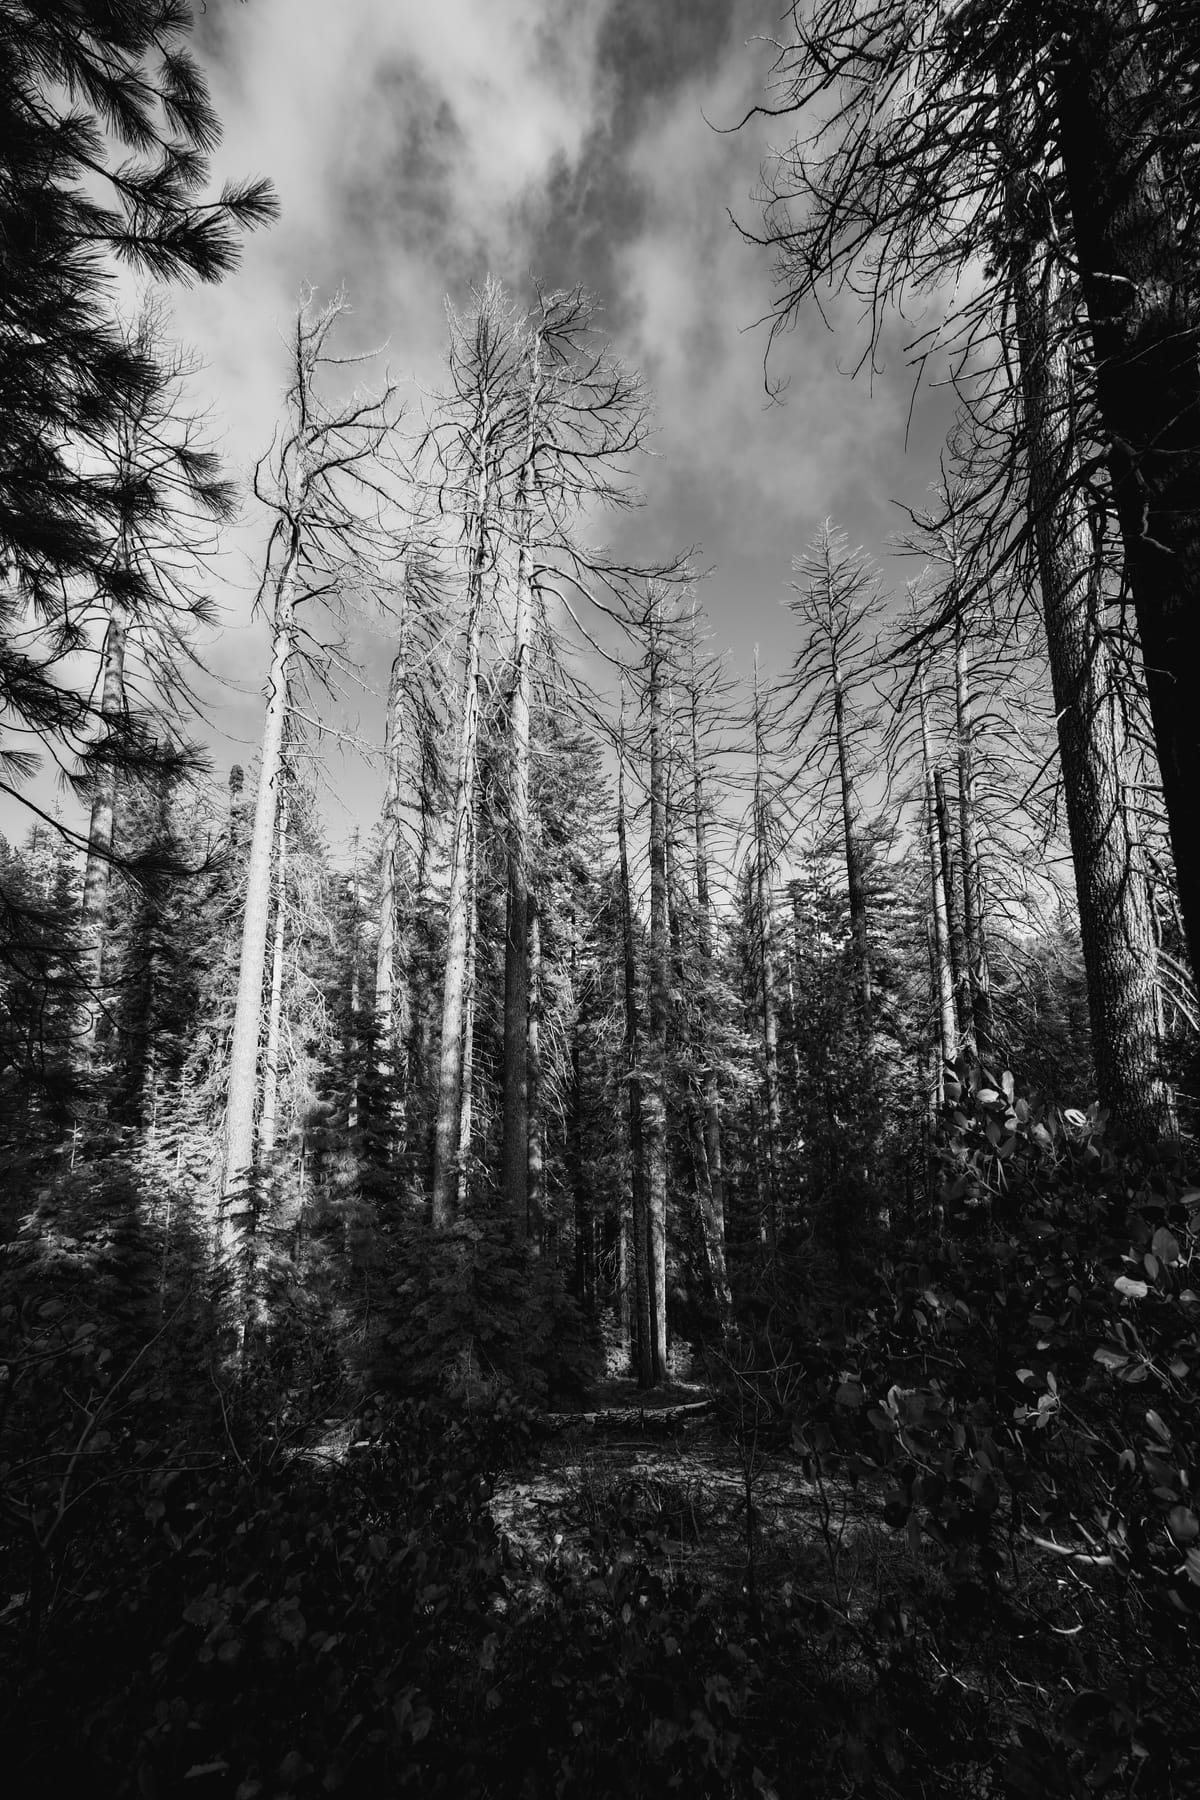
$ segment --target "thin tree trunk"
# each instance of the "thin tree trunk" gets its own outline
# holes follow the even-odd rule
[[[754,714],[754,815],[755,845],[754,894],[756,971],[759,994],[765,1119],[760,1120],[760,1135],[765,1156],[760,1174],[760,1188],[766,1198],[762,1227],[771,1255],[777,1250],[779,1230],[778,1148],[781,1136],[781,1112],[778,1076],[778,1022],[774,987],[772,905],[764,771],[764,751],[756,653],[753,696]]]
[[[390,671],[385,728],[385,792],[381,820],[382,834],[380,872],[379,921],[375,973],[375,1002],[379,1073],[385,1084],[397,1078],[403,1087],[405,1057],[409,1032],[409,979],[398,941],[397,917],[401,899],[403,849],[402,830],[402,774],[403,714],[410,599],[407,570],[401,600],[396,651]]]
[[[117,769],[110,762],[99,770],[90,815],[87,855],[80,916],[81,965],[84,987],[84,1004],[79,1030],[80,1057],[87,1063],[95,1058],[99,1022],[103,1012],[104,965],[117,793]],[[111,737],[125,709],[124,663],[128,615],[120,602],[111,597],[103,651],[100,715],[104,737]]]
[[[974,1028],[971,1014],[969,988],[966,978],[966,955],[959,900],[960,889],[956,864],[954,835],[942,768],[935,766],[932,773],[935,811],[947,926],[946,944],[950,965],[957,1025],[956,1038],[959,1045],[972,1057],[975,1053]]]
[[[285,777],[281,779],[278,806],[275,881],[276,895],[268,1020],[264,1062],[263,1093],[258,1136],[259,1157],[264,1166],[269,1164],[274,1153],[276,1137],[281,1035],[284,952],[287,917],[286,893],[289,787]]]
[[[930,873],[930,914],[934,996],[937,1009],[940,1056],[935,1085],[936,1102],[940,1105],[944,1094],[944,1070],[954,1062],[957,1051],[957,1027],[951,943],[939,826],[939,805],[930,748],[927,699],[923,664],[918,670],[917,678],[922,764],[922,781]]]
[[[870,1033],[872,1013],[872,986],[863,849],[859,829],[859,808],[850,757],[844,690],[840,663],[835,655],[831,671],[835,741],[842,812],[847,880],[847,890],[861,1032],[865,1036]]]
[[[1145,21],[1137,0],[1093,0],[1066,8],[1053,44],[1059,145],[1070,203],[1076,257],[1095,350],[1097,404],[1104,431],[1125,555],[1125,573],[1133,594],[1180,899],[1193,968],[1200,971],[1200,832],[1195,827],[1200,790],[1200,708],[1195,703],[1194,680],[1200,661],[1200,316],[1193,240],[1180,226],[1182,195],[1168,190],[1158,149],[1164,106],[1142,52]]]
[[[483,606],[484,494],[482,473],[471,571],[450,878],[432,1198],[432,1223],[442,1230],[453,1220],[461,1123],[468,940],[469,933],[470,857],[473,836],[479,704],[479,680]]]
[[[726,1265],[724,1196],[719,1093],[716,1073],[711,997],[715,975],[713,928],[708,870],[706,802],[704,788],[704,772],[699,749],[698,713],[699,697],[694,680],[690,690],[693,825],[697,899],[699,964],[697,990],[698,1046],[701,1065],[698,1078],[700,1110],[698,1169],[700,1178],[699,1199],[711,1280],[723,1334],[728,1335],[733,1323],[733,1306]]]
[[[528,1176],[527,1193],[529,1241],[534,1248],[540,1247],[543,1241],[545,1218],[545,1109],[543,1099],[543,1075],[541,1049],[541,1026],[543,999],[541,916],[536,900],[531,897],[529,907],[529,1007],[527,1049],[528,1086]]]
[[[286,555],[276,582],[272,632],[272,654],[256,802],[246,873],[246,892],[235,1016],[229,1055],[224,1164],[220,1221],[220,1244],[223,1257],[233,1257],[253,1227],[254,1126],[265,963],[271,900],[271,871],[278,794],[282,775],[282,749],[289,698],[289,678],[296,637],[295,598],[301,537],[299,522],[293,520]],[[233,1306],[239,1308],[248,1271],[244,1266],[234,1274]]]
[[[652,1338],[652,1284],[645,1168],[640,1030],[637,997],[632,904],[627,843],[624,774],[624,736],[623,721],[619,746],[617,828],[621,893],[625,1027],[624,1042],[629,1125],[634,1266],[634,1311],[638,1385],[647,1389],[655,1383]]]
[[[1100,617],[1100,574],[1078,473],[1066,336],[1070,323],[1061,276],[1047,247],[1037,244],[1016,258],[1015,286],[1029,497],[1057,719],[1060,758],[1076,884],[1099,1099],[1119,1123],[1139,1134],[1158,1129],[1170,1119],[1169,1096],[1157,1072],[1156,948],[1145,876],[1131,829],[1123,779],[1124,739]]]
[[[959,605],[955,611],[955,700],[959,801],[959,819],[963,890],[963,930],[976,1055],[982,1065],[992,1060],[992,1023],[986,921],[986,909],[979,839],[974,764],[974,720],[970,662],[965,618]],[[959,585],[956,550],[953,577],[956,593]]]
[[[646,1152],[648,1213],[653,1290],[651,1322],[655,1382],[665,1380],[668,1363],[666,1307],[667,1195],[667,1111],[666,1106],[667,1034],[671,1005],[671,981],[667,878],[667,774],[664,742],[662,625],[657,599],[650,606],[648,688],[650,783],[649,857],[650,871],[650,933],[647,1074],[644,1097],[644,1137]]]
[[[465,960],[465,995],[461,1073],[460,1103],[456,1159],[456,1189],[457,1203],[460,1213],[468,1201],[474,1124],[473,1118],[475,1026],[477,987],[478,902],[477,889],[477,864],[474,819],[472,812],[472,826],[468,851],[469,871],[467,910],[468,927]]]
[[[507,891],[505,961],[502,1179],[505,1207],[521,1237],[529,1228],[528,1180],[530,1135],[528,1108],[529,953],[530,722],[533,638],[532,492],[535,480],[536,426],[541,340],[535,331],[531,343],[524,457],[517,481],[517,558],[512,681],[508,709]]]

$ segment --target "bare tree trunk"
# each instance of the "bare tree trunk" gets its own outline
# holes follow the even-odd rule
[[[505,965],[502,1181],[506,1208],[520,1237],[529,1229],[528,1185],[530,1132],[528,1109],[529,956],[530,715],[533,641],[532,492],[535,481],[535,432],[540,374],[541,337],[536,331],[531,342],[524,459],[518,476],[516,510],[518,544],[511,690],[508,708],[508,746],[507,891]]]
[[[864,1036],[870,1033],[872,1012],[872,987],[863,850],[859,828],[859,807],[850,759],[844,690],[840,663],[835,655],[831,671],[835,743],[842,810],[847,879],[847,890],[861,1032]]]
[[[408,574],[406,570],[399,617],[397,647],[390,672],[385,729],[385,792],[383,805],[378,936],[375,975],[375,1009],[377,1025],[379,1073],[386,1080],[399,1076],[402,1083],[410,1024],[408,971],[401,956],[397,930],[397,915],[401,900],[402,840],[402,788],[401,769],[404,693],[410,606]]]
[[[483,520],[482,495],[477,526],[481,541],[475,546],[465,652],[450,882],[432,1199],[432,1223],[442,1230],[453,1220],[461,1123],[468,942],[470,927],[470,866],[474,821],[482,609]]]
[[[917,674],[922,764],[922,783],[930,872],[931,907],[930,912],[934,996],[937,1009],[940,1056],[935,1085],[935,1100],[940,1106],[944,1093],[944,1069],[954,1062],[957,1052],[957,1026],[950,932],[939,826],[939,804],[930,748],[927,699],[923,664]]]
[[[777,1249],[779,1230],[778,1152],[781,1135],[781,1112],[778,1076],[778,1020],[774,986],[773,903],[771,888],[764,768],[764,751],[756,653],[753,690],[754,772],[754,893],[756,974],[759,992],[764,1118],[760,1119],[760,1134],[765,1155],[760,1173],[760,1188],[766,1198],[762,1229],[772,1256]]]
[[[477,872],[474,814],[468,852],[469,870],[467,913],[468,927],[465,960],[465,988],[460,1105],[456,1158],[457,1180],[456,1184],[457,1204],[461,1213],[469,1197],[473,1129],[475,1020],[476,1010],[478,921]]]
[[[648,1215],[653,1282],[652,1337],[655,1382],[665,1380],[668,1363],[666,1307],[667,1199],[667,1034],[671,1005],[671,981],[667,878],[667,771],[664,741],[662,621],[657,600],[650,606],[648,688],[650,783],[649,857],[650,871],[650,932],[647,1073],[644,1096],[644,1138],[646,1149]]]
[[[710,997],[715,977],[712,912],[709,883],[704,773],[699,746],[697,685],[693,682],[690,691],[693,823],[699,941],[697,1004],[700,1060],[699,1085],[701,1114],[698,1148],[699,1199],[712,1287],[723,1334],[727,1335],[733,1324],[733,1305],[726,1264],[724,1198],[719,1091],[714,1061],[713,1024]]]
[[[286,899],[289,786],[282,770],[278,806],[275,876],[276,895],[267,1032],[265,1048],[262,1103],[259,1123],[258,1144],[260,1161],[267,1166],[273,1157],[276,1139],[282,1012],[282,993],[287,911]]]
[[[87,856],[80,915],[81,967],[85,994],[78,1035],[81,1060],[89,1063],[95,1056],[99,1022],[103,1012],[104,963],[117,792],[117,769],[111,762],[99,770],[90,815]],[[111,597],[104,644],[101,691],[101,725],[106,736],[111,736],[125,708],[124,661],[128,615],[120,602]]]
[[[529,1008],[527,1050],[528,1082],[528,1181],[527,1194],[529,1239],[534,1248],[542,1244],[545,1221],[545,1116],[541,1046],[541,1026],[543,999],[541,917],[537,902],[531,898],[529,909]]]
[[[1145,875],[1133,833],[1123,780],[1123,733],[1100,616],[1100,575],[1078,474],[1067,341],[1071,321],[1060,274],[1045,245],[1036,245],[1017,260],[1015,289],[1030,505],[1058,727],[1058,740],[1078,901],[1099,1099],[1121,1125],[1138,1133],[1157,1130],[1170,1120],[1170,1099],[1157,1070],[1156,948]]]
[[[220,1219],[220,1246],[223,1257],[237,1259],[242,1267],[234,1273],[233,1305],[239,1306],[246,1276],[244,1240],[253,1230],[254,1125],[266,950],[270,913],[274,829],[282,772],[282,749],[289,698],[289,678],[296,637],[295,601],[301,534],[298,522],[292,522],[286,555],[276,580],[272,630],[272,654],[254,819],[246,872],[246,892],[235,1016],[229,1054],[224,1165]]]
[[[986,908],[979,841],[974,762],[974,726],[971,672],[966,627],[961,607],[955,607],[955,705],[959,794],[959,818],[963,889],[963,927],[975,1052],[982,1065],[992,1060],[992,1022],[986,924]],[[953,578],[957,593],[959,579],[956,550]]]
[[[626,829],[623,720],[619,748],[617,830],[621,889],[625,1022],[625,1058],[630,1146],[635,1315],[638,1386],[647,1389],[655,1384],[652,1336],[652,1279],[649,1240],[645,1150],[643,1138],[643,1094],[632,909]]]
[[[970,1055],[974,1055],[974,1033],[966,971],[966,955],[959,900],[960,889],[956,864],[955,841],[943,773],[940,767],[935,766],[932,775],[943,892],[946,910],[947,930],[946,946],[950,964],[957,1025],[956,1040]]]

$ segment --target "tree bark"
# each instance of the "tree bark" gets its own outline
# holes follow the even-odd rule
[[[974,720],[970,662],[966,624],[960,604],[955,607],[955,707],[963,903],[963,930],[974,1052],[981,1064],[988,1065],[992,1058],[992,1018],[986,922],[986,907],[979,839],[974,761]],[[952,575],[956,596],[960,587],[956,547]]]
[[[842,809],[847,881],[847,890],[861,1032],[864,1037],[869,1035],[872,1015],[872,987],[863,850],[859,828],[859,807],[850,759],[845,697],[840,662],[835,653],[830,673],[832,686],[835,744]],[[832,612],[833,597],[831,584],[829,603]]]
[[[956,1043],[970,1054],[974,1055],[974,1031],[971,1013],[969,987],[966,977],[966,954],[959,901],[960,891],[955,851],[955,840],[943,772],[939,766],[935,766],[932,775],[943,892],[946,910],[947,946],[956,1016]]]
[[[536,900],[531,897],[529,907],[529,1008],[527,1041],[528,1097],[527,1123],[528,1139],[527,1228],[531,1245],[537,1249],[543,1242],[545,1219],[545,1116],[541,1046],[541,1026],[543,999],[541,916]]]
[[[1029,500],[1056,711],[1059,751],[1076,884],[1099,1100],[1122,1126],[1141,1135],[1161,1128],[1170,1116],[1169,1096],[1157,1072],[1158,1040],[1155,974],[1157,955],[1146,883],[1122,779],[1125,756],[1122,728],[1099,611],[1101,599],[1098,559],[1079,481],[1067,343],[1070,319],[1061,276],[1046,246],[1017,239],[1014,274]]]
[[[700,1206],[710,1277],[723,1335],[727,1336],[733,1325],[733,1306],[726,1265],[724,1196],[719,1091],[716,1071],[711,997],[715,978],[715,965],[707,845],[707,821],[703,763],[700,754],[698,718],[699,696],[694,678],[689,691],[692,768],[692,803],[698,925],[698,978],[696,995],[698,1027],[700,1117],[697,1158]]]
[[[753,692],[754,774],[754,937],[762,1052],[762,1083],[765,1118],[760,1120],[760,1141],[763,1159],[760,1171],[760,1189],[766,1202],[761,1227],[772,1256],[777,1249],[779,1230],[778,1152],[781,1135],[781,1110],[778,1075],[778,1021],[774,985],[773,904],[771,888],[765,788],[763,732],[756,655]]]
[[[666,1301],[667,1203],[667,1034],[671,1005],[671,968],[667,881],[667,773],[664,734],[663,653],[660,602],[653,598],[648,617],[648,707],[650,779],[649,857],[650,873],[650,933],[647,1074],[644,1095],[644,1138],[646,1150],[648,1216],[653,1290],[651,1325],[655,1382],[666,1379],[668,1361]]]
[[[457,1207],[461,1214],[469,1198],[473,1131],[475,1020],[476,1016],[478,921],[477,867],[474,814],[473,808],[468,852],[467,937],[465,952],[464,1001],[459,1112],[455,1158]]]
[[[630,1148],[632,1223],[634,1274],[634,1319],[638,1385],[645,1389],[655,1384],[651,1316],[653,1308],[646,1183],[640,1031],[626,824],[624,770],[624,739],[623,724],[619,743],[617,827],[622,923],[624,1006],[624,1043]]]
[[[289,699],[289,677],[296,639],[295,598],[301,540],[300,523],[292,520],[286,554],[276,582],[272,626],[272,654],[255,809],[246,872],[246,895],[234,1023],[229,1054],[224,1165],[220,1219],[220,1245],[223,1257],[234,1257],[253,1225],[254,1127],[266,949],[271,906],[271,871],[277,804],[282,772],[282,750]]]
[[[1200,659],[1200,287],[1195,275],[1195,244],[1180,231],[1180,196],[1168,191],[1159,154],[1165,104],[1141,51],[1145,28],[1137,0],[1076,0],[1060,7],[1055,47],[1058,144],[1070,200],[1076,254],[1095,354],[1096,390],[1141,646],[1183,919],[1193,968],[1200,969],[1200,833],[1195,826],[1200,791],[1200,711],[1192,691]]]
[[[404,717],[404,699],[409,621],[409,585],[406,571],[402,593],[395,655],[390,670],[385,728],[385,790],[381,822],[382,830],[378,934],[375,973],[375,1001],[379,1073],[386,1083],[398,1078],[403,1089],[405,1057],[411,1024],[409,974],[402,957],[398,929],[398,911],[401,901],[403,854],[402,823],[402,774],[401,763]]]
[[[936,1102],[940,1105],[943,1097],[945,1068],[953,1064],[957,1053],[957,1025],[950,931],[939,824],[939,803],[930,749],[927,698],[923,665],[917,670],[917,679],[922,765],[922,783],[930,873],[930,885],[934,999],[937,1011],[940,1061],[935,1087]]]
[[[275,861],[275,907],[268,1016],[264,1061],[262,1104],[259,1123],[258,1144],[260,1161],[267,1166],[274,1154],[277,1124],[284,956],[287,915],[286,897],[289,790],[286,778],[281,771],[277,824],[277,847]]]

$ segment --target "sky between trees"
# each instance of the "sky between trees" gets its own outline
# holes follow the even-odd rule
[[[601,528],[621,553],[652,560],[694,547],[704,609],[738,673],[747,676],[757,642],[767,670],[783,670],[795,647],[786,607],[792,560],[827,514],[878,553],[905,520],[899,505],[921,506],[953,408],[929,372],[917,397],[904,343],[937,316],[939,297],[890,329],[882,368],[849,373],[862,341],[851,304],[835,301],[827,330],[815,310],[772,351],[770,377],[787,385],[781,405],[763,387],[770,260],[736,233],[729,212],[754,229],[759,170],[774,140],[769,120],[730,130],[762,95],[778,8],[761,0],[451,0],[360,0],[336,8],[315,0],[212,0],[196,17],[194,39],[224,131],[216,172],[266,172],[281,196],[281,222],[247,241],[242,267],[219,287],[171,293],[174,332],[204,359],[192,389],[235,477],[246,478],[277,423],[286,373],[286,338],[303,282],[327,299],[344,283],[353,309],[343,348],[381,346],[415,420],[445,356],[444,295],[461,302],[491,272],[523,300],[534,276],[548,286],[583,284],[597,296],[614,350],[643,373],[656,394],[655,456],[641,470],[646,507]],[[251,499],[212,574],[225,622],[210,644],[209,745],[216,771],[255,755],[267,634],[250,616],[267,520]],[[377,813],[379,773],[350,754],[333,762],[325,805],[335,841]],[[385,637],[364,646],[370,692],[351,698],[338,722],[380,742],[388,654]],[[902,558],[887,573],[898,593],[917,568]]]

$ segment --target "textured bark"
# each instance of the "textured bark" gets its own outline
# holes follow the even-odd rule
[[[648,1388],[654,1384],[652,1332],[651,1272],[645,1168],[640,1024],[636,984],[636,970],[626,825],[623,730],[619,749],[617,827],[621,898],[624,1002],[624,1043],[630,1148],[632,1228],[634,1273],[634,1333],[639,1387]]]
[[[404,1061],[411,1023],[409,977],[398,930],[398,914],[402,896],[403,843],[402,834],[402,751],[404,716],[404,697],[410,605],[407,574],[402,589],[396,651],[390,670],[385,727],[385,790],[381,821],[379,925],[375,964],[375,1002],[379,1071],[384,1078],[398,1077],[404,1085]]]
[[[847,882],[847,892],[861,1029],[864,1034],[869,1033],[872,1011],[872,989],[863,850],[860,831],[859,805],[851,764],[845,693],[840,662],[835,654],[830,671],[834,722],[834,735],[842,813]]]
[[[1046,245],[1024,243],[1013,258],[1029,499],[1057,719],[1058,741],[1078,903],[1099,1100],[1124,1127],[1139,1133],[1159,1129],[1170,1117],[1169,1095],[1158,1074],[1158,1029],[1155,974],[1157,953],[1147,887],[1123,782],[1123,730],[1099,614],[1101,599],[1097,557],[1078,474],[1068,353],[1069,297]]]
[[[104,963],[117,795],[117,769],[110,763],[99,771],[90,814],[87,855],[80,915],[81,960],[84,1000],[78,1035],[81,1057],[88,1062],[95,1056],[98,1025],[103,1012]],[[124,661],[127,626],[126,611],[119,601],[111,599],[104,643],[101,691],[101,722],[104,733],[111,736],[125,709]]]
[[[276,1137],[281,1039],[284,954],[287,920],[286,890],[289,790],[286,778],[281,778],[278,806],[275,869],[275,912],[273,930],[270,989],[263,1075],[263,1092],[258,1135],[259,1159],[265,1166],[274,1154]]]
[[[992,1057],[992,1019],[986,919],[986,903],[979,838],[974,760],[975,731],[971,669],[966,623],[960,606],[955,613],[955,710],[959,800],[959,826],[963,903],[962,918],[974,1053],[982,1064],[989,1064]],[[956,591],[958,586],[957,552],[952,574]]]
[[[778,1017],[774,983],[773,904],[770,875],[770,848],[768,844],[762,721],[756,657],[753,696],[754,770],[754,880],[753,927],[762,1057],[763,1112],[756,1137],[759,1156],[759,1187],[763,1205],[761,1231],[772,1253],[777,1248],[779,1224],[779,1181],[778,1158],[781,1135],[781,1110],[778,1073]]]
[[[974,1034],[971,1016],[969,988],[966,979],[966,958],[959,898],[960,894],[955,851],[955,839],[942,768],[935,766],[932,772],[935,811],[947,926],[947,951],[950,964],[957,1027],[956,1038],[959,1045],[972,1054],[974,1049]]]
[[[575,1000],[571,1034],[571,1093],[570,1138],[571,1182],[574,1219],[574,1266],[576,1291],[582,1304],[589,1308],[594,1305],[596,1294],[595,1222],[586,1170],[582,1035],[579,1002],[579,943],[577,923],[572,921],[571,968],[572,990]]]
[[[485,473],[480,474],[479,513],[475,523],[476,541],[473,545],[463,677],[451,863],[432,1193],[432,1220],[435,1228],[444,1229],[452,1220],[457,1189],[457,1164],[460,1144],[468,945],[470,922],[470,865],[474,823],[483,595]]]
[[[517,563],[511,687],[508,706],[507,894],[505,960],[502,1182],[506,1209],[520,1236],[530,1228],[528,1185],[530,1134],[528,1110],[529,950],[530,722],[533,640],[532,500],[535,483],[536,426],[540,383],[541,337],[535,332],[530,343],[529,384],[526,400],[526,437],[516,496]]]
[[[943,1096],[945,1067],[952,1064],[958,1053],[954,978],[951,956],[951,941],[938,818],[938,800],[931,758],[924,667],[919,667],[917,681],[922,762],[922,783],[930,873],[930,915],[934,997],[938,1021],[939,1066],[936,1073],[935,1098],[940,1105]]]
[[[477,892],[477,866],[473,817],[468,851],[467,934],[465,950],[464,997],[459,1113],[455,1157],[457,1207],[461,1212],[469,1197],[471,1158],[474,1128],[473,1106],[474,1096],[474,1060],[477,989],[478,901]]]
[[[671,1003],[671,970],[667,878],[667,762],[665,736],[665,674],[659,602],[655,601],[650,608],[647,689],[650,777],[649,861],[650,869],[650,938],[646,1073],[643,1104],[647,1178],[647,1200],[652,1279],[651,1330],[655,1381],[665,1380],[668,1358],[666,1311],[667,1195],[667,1111],[666,1104],[667,1034]]]
[[[1200,660],[1200,298],[1193,241],[1179,229],[1181,197],[1167,190],[1158,149],[1170,99],[1155,88],[1156,75],[1141,53],[1144,27],[1138,0],[1078,0],[1060,7],[1054,47],[1059,150],[1067,183],[1077,259],[1095,353],[1096,390],[1141,646],[1183,919],[1193,967],[1200,970],[1200,834],[1195,825],[1200,787],[1200,709],[1194,701],[1194,679]]]
[[[278,797],[282,775],[282,751],[289,696],[289,676],[296,645],[295,597],[301,539],[300,523],[293,521],[275,587],[272,627],[272,654],[255,809],[246,872],[246,891],[235,1015],[229,1058],[220,1234],[222,1254],[232,1255],[252,1221],[249,1187],[254,1173],[254,1132],[264,976],[271,901],[271,870]]]
[[[529,1007],[527,1045],[528,1082],[528,1176],[527,1199],[530,1242],[536,1247],[542,1243],[545,1221],[545,1116],[541,1046],[542,994],[542,956],[541,917],[536,901],[531,898],[529,914]]]
[[[714,1058],[713,1023],[710,997],[715,977],[713,927],[708,866],[706,800],[698,728],[699,694],[694,679],[689,692],[692,766],[692,802],[698,924],[698,975],[696,995],[700,1062],[699,1081],[700,1118],[696,1154],[699,1199],[710,1277],[723,1333],[728,1334],[733,1322],[733,1307],[726,1266],[724,1196],[719,1093]]]

